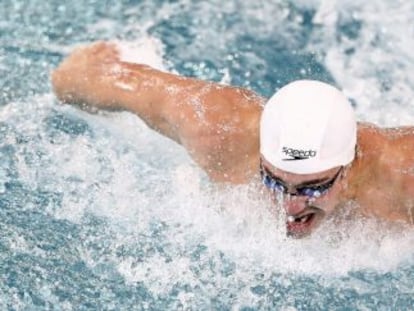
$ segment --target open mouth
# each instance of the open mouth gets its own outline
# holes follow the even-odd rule
[[[287,217],[286,225],[287,231],[287,235],[296,238],[301,238],[305,236],[309,235],[323,217],[324,215],[324,211],[318,208],[314,207],[309,207],[305,212],[298,215],[291,215]]]

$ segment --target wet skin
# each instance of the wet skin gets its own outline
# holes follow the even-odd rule
[[[262,165],[266,172],[275,178],[283,182],[284,185],[288,186],[287,193],[283,193],[276,190],[269,190],[276,206],[281,206],[286,215],[286,231],[288,236],[299,238],[306,236],[313,232],[321,223],[323,219],[333,213],[341,201],[339,200],[342,187],[343,178],[345,175],[347,167],[336,167],[319,173],[302,175],[303,174],[295,174],[283,171],[273,166],[262,157]],[[312,187],[325,184],[333,181],[331,186],[319,196],[312,197],[303,195],[298,195],[295,190],[304,187]]]
[[[258,181],[260,159],[259,144],[259,128],[261,112],[266,99],[249,90],[176,75],[160,71],[141,64],[121,61],[116,45],[100,42],[76,50],[64,60],[52,74],[52,83],[55,94],[64,103],[109,110],[125,110],[136,114],[153,129],[182,145],[194,160],[209,176],[213,182],[238,184]],[[313,231],[323,219],[344,203],[352,200],[358,206],[361,214],[398,222],[414,223],[414,127],[381,128],[371,124],[359,123],[356,156],[354,161],[347,166],[328,192],[321,197],[309,199],[301,196],[285,196],[282,203],[288,216],[304,216],[309,213],[309,226],[288,222],[288,232],[301,237]],[[281,171],[267,163],[266,168],[287,184],[296,185],[317,179],[328,180],[337,172],[338,168],[312,175],[296,175]]]

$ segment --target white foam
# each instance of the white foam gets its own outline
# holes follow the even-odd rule
[[[96,23],[88,25],[87,28],[88,33],[94,32],[98,32],[100,31],[105,32],[109,32],[117,26],[116,22],[113,20],[105,18],[100,18]]]
[[[319,24],[330,27],[335,27],[336,21],[337,23],[338,16],[336,8],[336,0],[322,0],[320,3],[318,10],[314,16],[312,22],[315,24]]]
[[[88,114],[67,106],[54,106],[52,96],[30,98],[29,102],[8,104],[0,109],[0,121],[14,125],[20,133],[33,139],[25,145],[17,145],[17,168],[20,180],[34,189],[43,189],[63,193],[63,203],[60,209],[50,206],[49,211],[52,216],[81,224],[87,213],[106,220],[100,237],[109,251],[98,258],[83,243],[78,246],[81,258],[90,266],[96,266],[100,262],[112,262],[129,283],[142,281],[155,293],[168,293],[177,281],[201,287],[212,297],[229,288],[248,303],[255,300],[249,286],[257,283],[256,274],[263,274],[266,281],[273,273],[327,276],[342,276],[356,270],[392,271],[407,260],[412,261],[413,228],[392,228],[374,220],[344,221],[341,228],[330,222],[308,239],[292,240],[285,237],[284,221],[266,199],[261,197],[253,185],[218,189],[206,180],[206,176],[190,159],[181,147],[151,131],[136,117],[127,113],[118,113],[105,116]],[[322,29],[322,34],[316,32],[309,49],[321,47],[327,49],[326,64],[345,91],[359,102],[357,110],[362,118],[384,124],[406,122],[413,123],[414,109],[408,109],[413,96],[412,59],[409,48],[413,46],[412,36],[397,40],[412,22],[413,3],[381,4],[380,0],[367,3],[358,1],[329,3],[325,1],[314,20]],[[163,49],[158,41],[149,36],[134,42],[118,42],[122,59],[129,62],[144,63],[164,70]],[[72,137],[62,134],[59,143],[51,144],[43,121],[53,110],[85,120],[95,134]],[[334,24],[350,9],[361,15],[364,23],[360,36],[354,40],[337,42]],[[140,245],[139,235],[149,238],[151,222],[165,224],[164,237],[153,241],[155,250],[159,245],[172,259],[168,262],[159,252],[152,255],[144,249],[144,258],[137,257],[133,250]],[[208,25],[209,16],[200,16],[198,34],[207,38],[201,49],[206,50],[213,45],[225,47],[226,41],[239,34],[230,32],[218,38]],[[266,15],[260,5],[242,2],[242,8],[253,7],[242,18],[270,18],[283,19],[289,13],[268,2],[264,3]],[[382,68],[390,74],[391,90],[381,90],[377,67]],[[28,149],[44,154],[37,164],[30,166],[25,160],[24,154]],[[234,266],[231,276],[222,276],[220,270],[223,264],[220,254]],[[268,36],[276,26],[270,23],[259,24],[258,36]],[[188,259],[190,254],[199,244],[207,248],[195,263]],[[225,2],[217,10],[233,13],[235,3]],[[132,253],[121,258],[115,251],[120,246]],[[189,273],[194,266],[201,267],[198,276]],[[347,47],[354,47],[356,52],[350,56],[344,52]],[[375,35],[383,36],[377,47],[373,43]],[[180,295],[180,301],[191,302],[192,297]],[[196,49],[192,49],[186,56],[201,53]],[[385,44],[388,39],[396,46],[392,49]],[[197,8],[202,11],[207,4],[202,2]],[[225,74],[223,82],[230,82],[230,76]],[[204,284],[214,278],[214,286]],[[25,247],[20,241],[15,247]],[[97,28],[109,26],[104,23]],[[83,236],[86,241],[92,237]]]
[[[136,40],[132,42],[130,41],[116,41],[117,46],[120,52],[121,60],[126,62],[142,64],[146,64],[150,66],[159,70],[166,71],[163,59],[163,47],[161,42],[153,37],[147,36]]]
[[[333,1],[327,6],[328,1],[322,1],[317,8],[314,23],[320,23],[324,26],[315,30],[309,48],[313,51],[317,50],[326,53],[325,64],[344,91],[357,102],[357,112],[360,119],[386,126],[409,125],[414,124],[413,98],[414,94],[414,81],[411,74],[414,69],[414,63],[411,50],[414,45],[414,31],[411,26],[414,19],[414,3],[410,1],[389,1],[375,0],[368,3],[357,0],[343,2]],[[349,36],[339,29],[337,23],[346,24],[350,27],[354,27],[353,36]],[[326,14],[330,16],[337,15],[336,20],[322,19]]]
[[[206,180],[205,175],[189,158],[183,148],[151,131],[136,117],[128,113],[117,113],[104,117],[81,112],[70,106],[53,106],[51,96],[33,98],[33,102],[10,104],[0,110],[0,121],[18,125],[18,129],[28,137],[37,137],[25,147],[45,154],[37,166],[29,168],[25,162],[22,148],[17,168],[21,180],[34,188],[61,192],[63,196],[62,207],[56,211],[54,206],[48,207],[50,214],[80,224],[87,213],[106,219],[107,226],[102,235],[110,249],[114,250],[120,247],[135,249],[140,235],[147,236],[153,222],[165,224],[166,228],[162,240],[162,248],[172,259],[168,261],[157,253],[141,258],[133,255],[119,258],[113,250],[100,260],[86,248],[81,251],[84,260],[92,266],[97,265],[101,260],[112,261],[128,282],[138,282],[145,279],[154,292],[167,293],[177,280],[193,285],[215,277],[216,288],[212,292],[238,284],[254,284],[256,275],[260,273],[269,278],[272,273],[331,276],[345,275],[353,270],[373,269],[380,271],[391,271],[412,257],[411,245],[414,241],[413,229],[395,230],[373,220],[345,221],[341,230],[332,222],[327,222],[323,228],[307,239],[301,240],[286,239],[283,214],[272,206],[252,185],[224,188],[217,188]],[[42,121],[53,109],[88,122],[94,134],[90,137],[86,135],[71,137],[63,134],[59,144],[52,144],[46,134]],[[188,273],[195,265],[206,265],[212,261],[221,264],[221,253],[228,262],[236,264],[231,278],[221,276],[220,271],[202,268],[198,277]],[[189,254],[198,244],[207,247],[201,258],[195,263],[188,259]]]

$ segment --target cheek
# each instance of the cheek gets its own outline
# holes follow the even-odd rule
[[[323,209],[326,211],[328,211],[334,208],[337,202],[337,193],[334,191],[330,191],[323,196],[322,197],[309,200],[309,204],[314,205]]]

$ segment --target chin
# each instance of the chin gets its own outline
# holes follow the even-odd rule
[[[304,212],[297,216],[287,217],[292,219],[286,220],[286,232],[287,236],[293,238],[298,239],[306,237],[312,234],[316,229],[322,222],[325,217],[326,213],[320,208],[313,206],[309,206]]]

